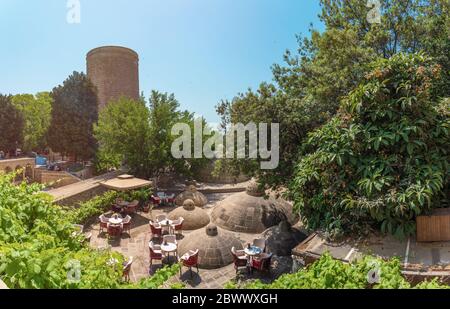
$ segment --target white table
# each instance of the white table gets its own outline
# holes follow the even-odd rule
[[[174,253],[175,258],[177,259],[177,254],[176,256],[177,250],[177,244],[173,243],[169,243],[165,244],[163,242],[160,246],[163,254],[167,255],[167,256],[169,260],[169,265],[170,263],[170,254],[173,253]]]
[[[259,256],[263,252],[261,248],[254,246],[249,247],[251,248],[246,247],[244,250],[244,252],[248,258],[248,262],[250,266],[252,262],[252,260],[255,256]]]
[[[166,219],[166,220],[159,221],[157,222],[162,228],[166,228],[167,229],[169,234],[170,234],[170,230],[172,223],[173,225],[173,220]]]
[[[113,225],[119,225],[123,223],[123,218],[119,217],[115,218],[117,217],[113,217],[109,218],[109,223]]]

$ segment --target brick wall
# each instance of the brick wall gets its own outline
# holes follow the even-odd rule
[[[128,48],[111,46],[97,48],[90,51],[87,55],[87,75],[98,89],[99,103],[100,110],[111,100],[124,96],[134,99],[140,99],[139,86],[139,58],[137,53]]]

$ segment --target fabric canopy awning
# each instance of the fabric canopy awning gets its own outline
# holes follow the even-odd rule
[[[101,183],[101,185],[109,189],[115,190],[118,191],[129,191],[138,189],[148,187],[152,185],[152,181],[137,178],[131,175],[122,175],[115,178]]]

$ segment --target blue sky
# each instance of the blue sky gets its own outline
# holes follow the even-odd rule
[[[151,89],[175,93],[182,107],[203,116],[210,122],[218,121],[214,106],[222,99],[232,99],[236,94],[258,86],[260,82],[272,80],[270,66],[275,63],[281,63],[283,54],[286,49],[294,50],[297,46],[295,35],[301,33],[307,35],[310,23],[321,30],[317,15],[320,11],[319,0],[81,0],[81,24],[67,24],[67,0],[0,0],[0,33],[1,37],[0,58],[0,93],[33,93],[50,90],[64,80],[73,70],[85,72],[85,55],[90,49],[104,45],[122,45],[136,50],[140,56],[140,88],[147,97]]]

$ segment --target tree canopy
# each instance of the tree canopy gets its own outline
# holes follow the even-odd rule
[[[7,152],[8,151],[14,150],[19,147],[22,147],[23,143],[23,130],[25,125],[23,116],[19,109],[13,104],[13,96],[0,95],[0,150]]]
[[[437,99],[432,94],[433,86],[442,77],[441,67],[425,56],[417,54],[397,54],[390,58],[376,61],[373,69],[362,83],[343,100],[338,114],[324,126],[310,134],[299,162],[290,189],[295,205],[307,226],[312,229],[325,229],[332,237],[351,232],[362,233],[373,227],[400,237],[411,234],[415,231],[415,217],[437,207],[448,207],[448,181],[449,173],[448,152],[450,120],[447,103]]]
[[[52,99],[50,93],[46,92],[40,92],[35,95],[27,94],[15,95],[12,100],[15,106],[22,112],[25,122],[23,136],[24,134],[24,143],[23,147],[24,151],[42,150],[46,148],[47,144],[46,137],[47,131],[50,125],[51,117]]]
[[[93,133],[93,125],[98,121],[98,99],[96,90],[94,86],[84,73],[73,72],[64,82],[63,84],[54,88],[51,94],[53,101],[51,116],[51,123],[48,131],[47,138],[48,144],[53,151],[74,156],[81,159],[89,159],[93,157],[95,153],[97,145]]]
[[[133,173],[145,177],[152,177],[163,171],[174,171],[180,174],[191,175],[195,169],[207,164],[204,159],[193,159],[189,158],[177,159],[172,156],[171,149],[172,143],[176,137],[171,135],[171,129],[175,123],[186,123],[193,129],[194,116],[187,111],[180,111],[178,102],[173,94],[163,93],[153,90],[147,106],[144,99],[137,101],[126,98],[111,102],[100,113],[98,125],[95,126],[95,135],[99,142],[100,149],[97,155],[98,167],[118,167],[123,163],[132,169]]]
[[[254,122],[271,122],[280,123],[280,165],[276,170],[269,172],[260,170],[252,160],[234,161],[233,165],[249,174],[259,176],[261,182],[275,186],[286,184],[292,176],[299,152],[299,146],[306,137],[308,133],[329,121],[336,113],[342,99],[359,84],[370,69],[368,65],[377,59],[386,59],[400,52],[412,53],[422,51],[433,57],[434,62],[442,66],[443,78],[434,84],[432,95],[436,97],[447,97],[450,92],[450,64],[449,60],[450,34],[449,2],[445,0],[423,0],[381,1],[381,22],[372,24],[368,22],[367,17],[370,10],[366,5],[366,1],[352,0],[322,0],[320,19],[325,25],[325,31],[320,32],[311,27],[310,37],[298,36],[299,46],[297,52],[287,51],[284,56],[285,63],[273,65],[273,83],[262,83],[257,91],[250,90],[237,96],[230,102],[224,101],[219,104],[217,110],[221,116],[223,124]]]

